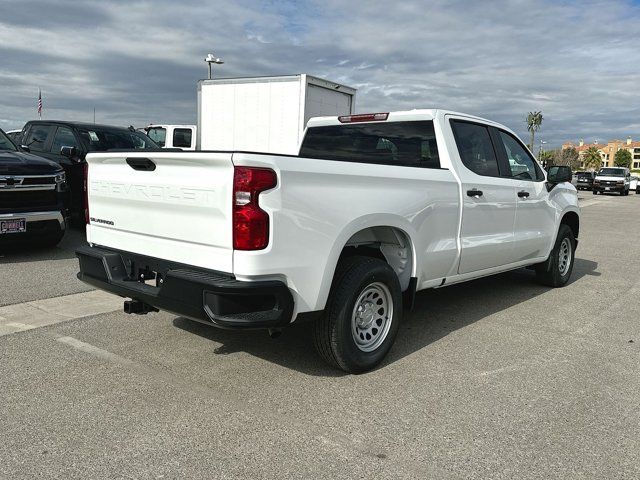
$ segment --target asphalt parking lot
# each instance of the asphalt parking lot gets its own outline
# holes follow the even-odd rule
[[[72,232],[56,250],[7,253],[0,258],[0,478],[439,478],[638,478],[640,474],[640,274],[637,260],[640,255],[640,196],[594,196],[582,191],[582,225],[573,278],[567,288],[552,290],[535,284],[532,271],[524,270],[418,294],[416,309],[405,317],[396,344],[380,369],[354,377],[325,367],[314,351],[305,325],[294,327],[274,341],[263,332],[224,332],[164,313],[130,317],[120,312],[121,301],[93,292],[75,278],[74,248],[83,241],[81,232]]]

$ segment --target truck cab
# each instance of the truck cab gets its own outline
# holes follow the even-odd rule
[[[159,149],[157,145],[142,132],[138,132],[131,128],[67,121],[43,120],[28,121],[23,128],[20,140],[22,148],[36,155],[50,160],[62,166],[66,174],[67,183],[70,190],[66,206],[72,219],[82,225],[87,218],[85,177],[86,173],[86,165],[85,158],[88,153],[105,151],[115,149],[136,151]]]
[[[192,151],[196,149],[197,127],[194,125],[180,125],[158,124],[150,124],[142,130],[156,143],[163,148],[178,148],[182,150]]]

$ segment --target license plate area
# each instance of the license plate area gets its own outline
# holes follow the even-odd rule
[[[0,220],[0,234],[22,233],[26,232],[26,219],[22,218],[18,218],[20,219]]]

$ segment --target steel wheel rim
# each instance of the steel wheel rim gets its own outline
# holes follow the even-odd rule
[[[364,352],[370,352],[376,350],[385,340],[389,332],[393,316],[393,302],[391,293],[387,286],[379,282],[374,282],[365,287],[358,297],[353,308],[351,324],[352,337],[357,347]]]
[[[561,276],[565,275],[569,269],[571,261],[571,244],[569,238],[564,238],[561,243],[559,251],[559,261],[558,266]]]

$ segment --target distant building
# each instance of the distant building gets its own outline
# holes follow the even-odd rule
[[[632,159],[631,169],[640,169],[640,142],[633,142],[630,136],[624,141],[615,139],[609,141],[605,144],[597,141],[591,144],[587,144],[581,139],[578,145],[571,142],[567,142],[562,145],[562,149],[573,147],[577,150],[581,161],[580,168],[585,168],[584,163],[582,160],[587,149],[591,147],[596,147],[602,158],[602,167],[614,166],[615,156],[616,152],[622,149],[626,149],[631,153]]]

